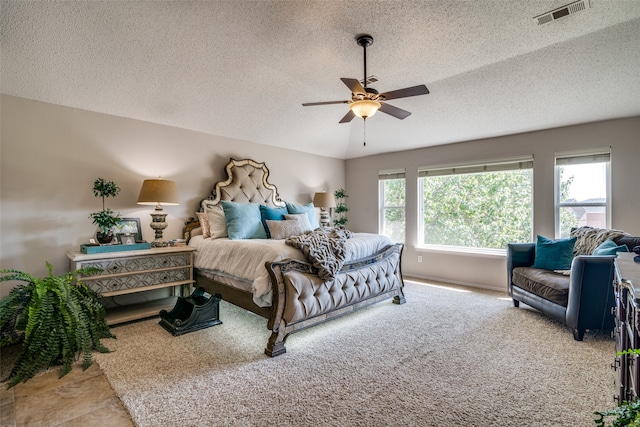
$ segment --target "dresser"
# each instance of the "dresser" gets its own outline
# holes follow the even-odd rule
[[[614,286],[616,302],[615,311],[615,319],[616,323],[614,331],[616,353],[626,350],[640,348],[640,264],[633,261],[635,253],[619,253],[615,261],[615,269]],[[619,402],[632,400],[640,395],[640,356],[624,354],[625,355],[616,355],[612,368],[617,371],[616,379],[617,391],[614,399]]]
[[[107,309],[106,321],[110,325],[158,315],[161,309],[171,309],[176,302],[178,296],[187,296],[191,293],[193,281],[193,255],[195,248],[183,246],[181,247],[163,247],[139,250],[90,254],[85,254],[79,251],[67,251],[71,272],[86,267],[95,267],[102,271],[89,276],[81,276],[81,280],[90,288],[105,298],[128,294],[146,292],[157,289],[171,288],[171,297],[159,298],[139,303],[124,305]]]

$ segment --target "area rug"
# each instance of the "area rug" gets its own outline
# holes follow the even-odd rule
[[[174,338],[153,319],[112,328],[118,339],[104,341],[114,352],[94,356],[137,426],[594,426],[594,411],[613,407],[614,373],[610,368],[614,355],[614,343],[607,333],[587,332],[584,342],[575,342],[569,329],[528,307],[514,308],[506,293],[406,281],[406,304],[381,303],[290,336],[287,342],[287,353],[272,359],[262,354],[269,335],[264,319],[221,301],[220,316],[223,324]]]

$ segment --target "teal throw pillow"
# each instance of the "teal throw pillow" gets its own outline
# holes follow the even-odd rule
[[[266,239],[267,237],[261,218],[260,209],[258,204],[245,204],[225,201],[221,201],[227,225],[229,239],[233,240],[244,239]]]
[[[604,242],[597,247],[594,251],[592,255],[615,255],[619,252],[629,252],[626,245],[622,245],[618,246],[614,241],[609,239]]]
[[[309,203],[304,205],[297,205],[286,202],[286,206],[289,214],[300,214],[305,213],[308,215],[310,224],[313,230],[319,227],[319,223],[315,207],[314,207],[313,203]]]
[[[536,245],[535,259],[533,267],[548,270],[567,270],[571,269],[571,264],[573,257],[573,251],[575,243],[577,239],[576,237],[553,240],[542,236],[538,235]]]
[[[267,238],[271,238],[270,230],[265,221],[270,220],[280,221],[285,219],[284,215],[289,213],[286,207],[271,207],[264,205],[260,205],[261,220],[266,232]]]

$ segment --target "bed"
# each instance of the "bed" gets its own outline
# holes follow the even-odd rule
[[[265,349],[267,356],[275,357],[286,352],[285,341],[293,333],[384,300],[392,299],[395,304],[405,304],[404,287],[400,264],[403,245],[393,243],[384,236],[364,233],[354,233],[338,228],[317,228],[317,215],[312,205],[297,205],[281,200],[276,186],[268,182],[269,171],[265,164],[246,159],[240,160],[231,159],[226,166],[227,179],[215,183],[212,194],[201,201],[197,216],[185,222],[184,235],[188,245],[196,247],[194,266],[196,285],[212,295],[219,294],[222,299],[267,319],[267,327],[272,332]],[[329,266],[335,271],[327,273],[323,266],[309,260],[303,252],[285,243],[284,237],[292,240],[329,233],[344,237],[340,264]],[[246,224],[254,224],[256,207],[262,214],[260,227]],[[267,218],[275,212],[287,212],[286,219]],[[272,232],[270,236],[262,236],[260,229]],[[251,212],[251,217],[243,216],[245,212]],[[307,234],[295,232],[304,229]]]

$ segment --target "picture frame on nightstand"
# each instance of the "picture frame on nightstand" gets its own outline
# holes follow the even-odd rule
[[[116,235],[119,243],[122,245],[126,245],[135,244],[136,242],[136,235],[127,233],[121,233]]]
[[[142,232],[139,218],[121,218],[120,223],[112,228],[113,233],[117,236],[120,243],[125,244],[121,239],[121,235],[133,235],[134,239],[133,243],[142,241]]]

